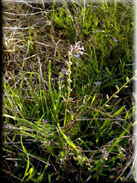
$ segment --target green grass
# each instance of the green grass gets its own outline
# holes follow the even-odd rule
[[[92,3],[88,4],[72,3],[68,4],[65,0],[62,4],[51,3],[44,6],[39,4],[35,5],[12,3],[7,7],[3,2],[3,17],[4,35],[3,58],[4,62],[3,75],[3,158],[2,165],[3,177],[6,182],[72,182],[70,181],[81,182],[87,181],[104,182],[123,181],[133,167],[134,160],[130,161],[132,157],[133,137],[132,133],[134,125],[133,121],[134,101],[132,90],[132,86],[135,75],[132,71],[133,69],[133,14],[134,6],[128,2],[123,3]],[[70,49],[78,44],[80,40],[79,49],[84,47],[84,53],[80,57],[76,57],[77,51]],[[127,182],[135,182],[132,171]],[[72,54],[68,55],[69,50]],[[67,76],[64,72],[68,72]],[[17,29],[13,28],[16,25]]]

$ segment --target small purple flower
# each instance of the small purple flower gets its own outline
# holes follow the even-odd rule
[[[81,57],[80,56],[79,52],[78,54],[77,52],[77,58]]]
[[[66,69],[64,68],[62,68],[61,72],[66,75],[68,75],[68,73]]]
[[[93,83],[97,86],[95,87],[97,87],[102,83],[99,81]]]
[[[49,120],[42,119],[42,120],[43,123],[47,123],[48,121]]]
[[[76,57],[80,57],[80,55],[82,55],[84,51],[84,47],[82,47],[84,46],[80,47],[80,42],[77,42],[73,47],[71,44],[70,50],[71,56],[72,54]]]

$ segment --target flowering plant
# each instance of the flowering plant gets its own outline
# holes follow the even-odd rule
[[[65,99],[66,103],[65,117],[64,122],[64,127],[66,123],[67,110],[68,104],[68,103],[70,96],[71,90],[72,92],[71,85],[71,81],[72,83],[71,76],[71,66],[72,64],[71,59],[72,57],[76,57],[77,58],[81,56],[79,55],[82,55],[84,51],[84,47],[82,46],[81,48],[80,44],[80,40],[79,42],[75,43],[76,44],[72,46],[71,44],[70,49],[68,52],[68,61],[66,61],[67,69],[68,67],[67,71],[64,67],[59,74],[59,80],[58,82],[59,86],[59,90],[65,86],[62,84],[64,80],[62,78],[65,76],[63,75],[67,75],[67,81],[68,85],[67,88],[68,92],[67,99]]]

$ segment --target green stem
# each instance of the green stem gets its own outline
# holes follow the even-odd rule
[[[71,81],[71,75],[70,77],[71,73],[72,72],[69,72],[68,75],[68,94],[66,104],[65,116],[64,123],[64,127],[66,123],[67,113],[67,111],[68,103],[71,91],[71,84],[70,79]],[[68,71],[72,71],[71,70],[71,57],[69,52],[69,58]]]

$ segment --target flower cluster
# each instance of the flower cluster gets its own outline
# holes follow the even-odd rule
[[[62,68],[61,72],[59,74],[59,79],[58,83],[59,87],[59,90],[65,86],[63,84],[64,80],[63,79],[64,75],[68,75],[68,73],[66,69],[64,68]]]
[[[80,47],[80,41],[78,42],[73,46],[71,44],[70,49],[70,55],[72,55],[76,57],[80,57],[80,55],[82,55],[84,51],[84,47],[82,47],[84,46]]]
[[[107,161],[108,159],[109,153],[106,148],[104,148],[102,149],[103,159]]]
[[[73,56],[78,57],[83,54],[84,50],[84,47],[82,47],[84,46],[80,47],[80,41],[78,42],[74,45],[72,46],[71,44],[70,49],[69,53],[68,51],[69,60],[70,61],[66,62],[66,64],[68,68],[68,80],[67,78],[68,83],[68,87],[67,87],[69,92],[72,91],[71,86],[71,84],[70,84],[72,81],[70,76],[71,74],[71,64],[72,66],[71,57]]]
[[[80,45],[80,41],[76,43],[74,43],[76,44],[72,46],[71,44],[70,49],[70,51],[68,51],[68,56],[69,60],[65,62],[68,69],[62,68],[61,72],[59,74],[59,80],[58,82],[59,86],[59,90],[64,87],[63,83],[64,81],[63,79],[64,75],[67,75],[68,79],[67,77],[67,81],[68,85],[67,88],[69,92],[69,96],[71,91],[72,91],[71,86],[71,81],[72,83],[71,76],[71,64],[72,66],[71,57],[73,56],[78,58],[79,56],[83,54],[84,50],[84,49],[83,45],[81,48]]]

